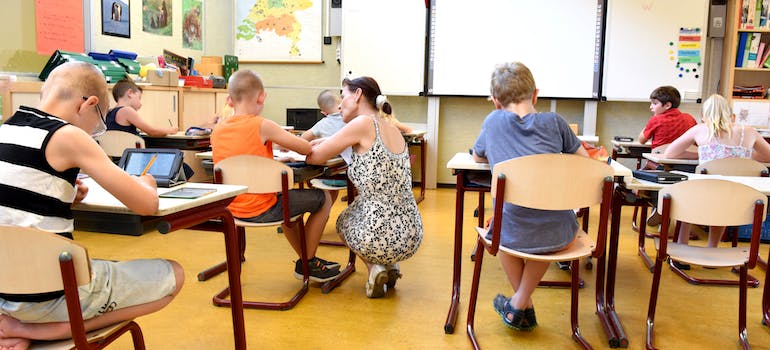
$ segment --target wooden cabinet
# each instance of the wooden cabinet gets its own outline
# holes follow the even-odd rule
[[[742,11],[741,7],[742,1],[734,0],[728,2],[728,8],[726,20],[726,27],[723,50],[723,60],[721,76],[721,94],[729,99],[753,102],[770,102],[770,100],[764,99],[745,99],[733,98],[733,88],[736,86],[753,86],[760,85],[766,88],[770,87],[770,68],[760,68],[736,67],[736,60],[739,55],[738,49],[741,33],[759,33],[761,38],[761,42],[765,43],[765,50],[770,50],[770,28],[765,28],[745,29],[741,28],[741,19]],[[751,45],[747,41],[746,46]]]
[[[212,89],[208,88],[204,89],[196,88],[181,88],[182,104],[182,108],[180,116],[180,131],[193,126],[199,126],[210,121],[212,117],[220,111],[228,92],[224,89]]]
[[[156,127],[160,127],[179,126],[179,93],[178,89],[164,89],[150,88],[144,87],[142,97],[142,108],[138,111],[144,120]]]
[[[22,105],[34,107],[38,106],[40,99],[40,89],[43,83],[35,82],[15,82],[9,91],[2,95],[2,120],[10,118],[17,109]]]

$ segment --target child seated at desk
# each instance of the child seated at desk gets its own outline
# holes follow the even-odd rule
[[[534,107],[537,101],[538,90],[530,70],[520,62],[499,64],[492,74],[490,91],[495,108],[484,120],[480,134],[473,148],[474,161],[489,163],[491,169],[496,164],[510,159],[534,154],[551,153],[572,153],[587,157],[588,153],[562,116],[551,112],[537,112]],[[500,245],[528,253],[546,253],[560,250],[573,242],[577,228],[576,214],[572,210],[552,211],[536,210],[505,203]],[[515,293],[509,299],[499,293],[493,301],[494,307],[506,326],[519,330],[530,330],[537,326],[532,298],[532,294],[548,268],[549,263],[519,258],[500,253],[499,260]]]
[[[107,130],[118,130],[127,132],[138,135],[140,130],[150,136],[164,136],[178,132],[178,128],[171,126],[167,128],[156,127],[147,122],[139,115],[138,111],[142,106],[141,100],[142,96],[142,89],[129,79],[125,78],[117,82],[112,89],[112,93],[117,105],[108,112],[106,116],[106,120]]]
[[[235,115],[220,123],[211,134],[212,156],[214,164],[228,157],[246,154],[273,158],[273,142],[287,149],[306,155],[312,151],[309,142],[290,133],[273,121],[260,116],[264,107],[266,96],[261,78],[252,70],[240,69],[229,78],[227,103],[233,107]],[[315,256],[317,248],[329,217],[332,202],[328,191],[316,189],[293,189],[289,191],[291,216],[310,213],[305,225],[307,250],[307,257],[310,267],[310,279],[316,282],[326,282],[339,275],[339,263],[324,260]],[[259,194],[246,193],[237,196],[228,207],[234,216],[245,221],[258,222],[272,222],[282,219],[282,199],[280,194]],[[299,257],[301,253],[299,233],[293,228],[284,226],[284,235]],[[299,279],[303,279],[301,260],[297,259],[294,274]]]
[[[703,112],[702,123],[694,126],[670,144],[663,154],[667,158],[684,158],[688,156],[686,150],[689,146],[698,145],[698,158],[700,164],[717,159],[737,157],[753,159],[762,162],[770,162],[770,146],[754,127],[734,123],[734,115],[727,100],[722,96],[715,94],[709,97],[703,104]],[[707,247],[716,247],[725,229],[724,227],[710,227]],[[678,243],[688,244],[689,240],[690,224],[682,223]],[[687,265],[681,264],[680,268],[688,269]]]
[[[75,178],[81,170],[138,215],[151,215],[157,211],[159,203],[155,181],[150,175],[132,177],[113,164],[92,137],[101,134],[106,130],[101,113],[108,105],[108,94],[104,76],[94,65],[83,62],[69,62],[55,68],[44,83],[38,108],[23,106],[0,127],[0,221],[2,225],[33,227],[72,238],[74,223],[71,205],[85,199],[89,189]],[[91,283],[78,287],[86,332],[158,311],[172,301],[183,285],[184,271],[177,262],[161,259],[118,261],[92,259],[90,268],[92,274]],[[0,349],[27,350],[31,340],[53,340],[71,337],[63,291],[40,295],[0,295]]]
[[[650,96],[650,104],[649,108],[653,115],[649,120],[639,135],[639,143],[644,144],[651,139],[651,146],[652,150],[672,142],[692,127],[696,125],[696,121],[691,114],[683,113],[677,108],[680,104],[681,98],[677,89],[671,86],[662,86],[655,89]],[[657,168],[657,164],[651,164],[649,161],[645,169],[653,169]]]

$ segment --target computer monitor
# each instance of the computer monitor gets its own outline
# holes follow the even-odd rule
[[[182,169],[183,159],[183,152],[177,149],[155,148],[130,148],[125,149],[118,166],[131,175],[140,175],[154,157],[155,159],[148,169],[147,173],[152,175],[155,179],[159,187],[170,187],[186,182],[186,178]]]
[[[294,130],[309,130],[318,121],[324,117],[320,110],[315,108],[288,108],[286,114],[286,125],[294,127]]]

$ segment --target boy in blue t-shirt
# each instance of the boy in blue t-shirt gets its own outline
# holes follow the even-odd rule
[[[476,162],[489,162],[492,169],[497,163],[522,156],[546,153],[571,153],[588,156],[580,141],[560,115],[552,112],[536,112],[535,107],[538,92],[531,71],[520,62],[499,64],[493,72],[491,82],[491,97],[496,109],[487,116],[483,123],[481,132],[473,148]],[[577,228],[575,213],[571,210],[555,211],[537,210],[505,203],[500,245],[528,253],[546,253],[560,250],[572,242]],[[548,263],[523,259],[501,253],[500,262],[515,292],[510,299],[499,294],[494,300],[494,307],[507,326],[519,330],[529,330],[537,326],[531,295],[548,268]]]

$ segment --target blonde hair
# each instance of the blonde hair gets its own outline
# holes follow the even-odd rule
[[[317,98],[317,103],[319,107],[323,112],[328,113],[332,113],[329,111],[337,111],[337,107],[339,106],[341,100],[339,94],[331,90],[327,89],[322,91]]]
[[[491,94],[503,107],[511,103],[518,103],[531,98],[536,90],[535,82],[531,72],[525,65],[519,62],[510,62],[508,63],[498,64],[492,74],[490,84],[490,90]]]
[[[261,78],[253,71],[245,69],[246,70],[240,70],[236,72],[229,78],[228,87],[228,92],[232,101],[235,102],[239,102],[246,97],[261,93],[264,89],[264,88]]]
[[[728,138],[731,137],[732,129],[732,118],[733,114],[729,104],[725,98],[717,94],[713,94],[704,102],[702,111],[704,124],[708,127],[708,134],[709,140],[713,138],[720,138],[725,132]]]
[[[54,94],[50,97],[60,100],[68,100],[74,98],[79,100],[83,97],[95,96],[99,98],[99,106],[103,111],[107,111],[109,106],[109,96],[106,81],[104,75],[97,67],[92,64],[84,62],[67,62],[55,68],[47,78],[41,90],[41,97],[48,98],[48,94]]]

